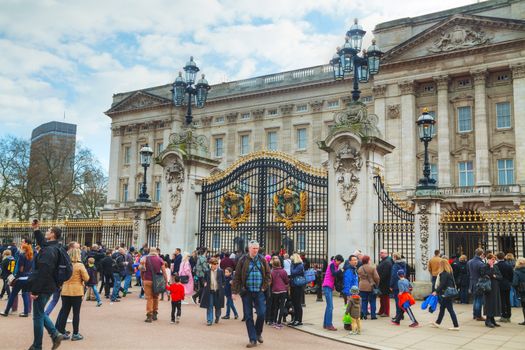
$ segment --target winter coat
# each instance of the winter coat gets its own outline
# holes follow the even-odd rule
[[[382,259],[377,268],[377,272],[380,278],[378,287],[383,295],[388,295],[390,292],[390,284],[391,274],[393,263],[392,259],[389,257],[385,257],[387,258]]]
[[[194,282],[191,265],[189,261],[190,260],[186,260],[181,263],[180,267],[178,272],[179,276],[188,276],[189,280],[188,283],[184,284],[185,294],[186,295],[192,295],[194,291]]]
[[[428,270],[430,274],[434,277],[436,277],[438,274],[440,263],[442,259],[441,257],[437,256],[433,256],[429,261],[428,266]]]
[[[262,280],[261,291],[267,291],[270,286],[271,278],[271,273],[270,268],[267,261],[261,254],[257,254],[253,259],[247,254],[240,258],[235,269],[234,279],[232,285],[232,293],[237,294],[241,291],[239,290],[246,288],[246,282],[248,275],[251,261],[257,259],[260,263],[262,267],[261,276],[262,274]]]
[[[391,275],[390,280],[390,287],[394,293],[398,293],[399,289],[398,288],[398,283],[399,279],[398,274],[397,274],[399,270],[405,270],[405,274],[407,269],[407,265],[404,259],[400,259],[396,261],[395,261],[392,267]]]
[[[125,255],[123,255],[118,252],[117,252],[112,255],[112,259],[116,262],[113,265],[112,269],[112,273],[117,273],[123,276],[124,276],[124,272],[125,266],[124,261],[125,263]]]
[[[100,272],[105,275],[112,275],[113,271],[113,266],[112,268],[113,260],[111,257],[112,256],[105,256],[100,262],[101,270]]]
[[[357,272],[359,277],[359,290],[365,292],[373,292],[373,286],[377,286],[380,282],[380,278],[378,273],[376,267],[370,264],[364,264],[359,268]]]
[[[224,288],[225,280],[224,275],[224,271],[220,269],[216,270],[217,285],[217,289],[216,293],[217,295],[216,302],[214,306],[216,308],[224,308],[224,296],[225,298]],[[208,309],[209,305],[211,288],[211,270],[207,270],[205,274],[204,279],[204,287],[201,298],[201,302],[200,307]]]
[[[231,267],[234,272],[235,268],[235,262],[232,260],[227,256],[223,257],[220,262],[220,267],[223,271],[227,269],[229,267]]]
[[[58,288],[55,278],[55,272],[57,268],[59,252],[60,247],[58,241],[46,241],[40,230],[36,230],[34,233],[36,242],[41,248],[39,253],[35,258],[35,262],[33,272],[30,276],[28,283],[30,286],[31,293],[34,295],[45,294],[53,294]]]
[[[225,284],[224,288],[225,292],[225,296],[228,298],[232,298],[232,292],[231,285],[233,277],[233,275],[231,275],[228,277],[225,276]]]
[[[172,274],[178,273],[179,270],[182,262],[182,256],[181,254],[177,254],[173,260],[173,263]]]
[[[11,256],[7,256],[2,260],[1,267],[1,278],[3,279],[7,279],[7,278],[10,274],[14,272],[15,267],[16,263],[15,259]]]
[[[453,274],[450,273],[446,271],[442,271],[438,276],[439,282],[439,286],[436,281],[436,285],[435,290],[438,295],[443,296],[447,288],[452,287],[452,288],[456,287]]]
[[[335,261],[332,261],[327,267],[322,285],[323,289],[324,287],[328,287],[333,290],[335,287],[335,280],[337,276],[343,274],[341,273],[343,272],[338,269],[338,265],[336,265]]]
[[[70,279],[64,282],[62,287],[61,294],[63,296],[84,296],[84,283],[89,280],[89,275],[86,269],[84,264],[80,262],[75,262],[77,263],[73,263],[73,271]]]
[[[348,297],[348,302],[346,308],[346,313],[350,314],[350,316],[354,319],[359,319],[361,316],[361,299],[359,295],[352,295],[349,299]]]
[[[343,291],[342,289],[343,294],[349,296],[350,294],[350,289],[354,286],[358,287],[359,285],[359,280],[357,272],[357,268],[350,265],[350,264],[346,263],[344,267],[343,282]]]
[[[456,281],[457,288],[461,288],[461,289],[470,287],[469,286],[469,276],[468,272],[467,263],[466,261],[461,261],[457,260],[459,261],[455,261],[452,265],[454,277],[455,283]]]
[[[180,283],[173,283],[175,284],[168,285],[166,286],[166,290],[170,293],[171,301],[174,302],[180,301],[184,300],[185,294],[184,286]]]
[[[199,255],[195,266],[195,274],[198,278],[202,278],[206,275],[205,274],[209,269],[209,265],[208,265],[206,257],[203,255]]]
[[[497,262],[497,266],[503,278],[502,279],[499,286],[501,291],[510,291],[511,285],[512,285],[513,275],[513,269],[510,263],[506,261],[502,260],[504,261],[499,261]]]
[[[88,264],[87,270],[89,277],[89,279],[87,283],[85,284],[88,286],[96,286],[98,282],[97,277],[97,270],[95,266],[89,266]]]
[[[518,287],[521,283],[525,283],[525,266],[524,266],[514,269],[513,280],[512,286],[516,289],[516,292],[520,294],[522,301],[525,300],[525,290],[518,292]]]
[[[491,282],[491,292],[484,294],[484,308],[483,306],[484,314],[488,317],[494,317],[501,316],[501,301],[499,285],[503,277],[502,277],[501,273],[498,268],[496,263],[492,269],[489,265],[485,265],[480,272],[481,276],[485,276],[490,278]]]
[[[467,265],[468,271],[468,273],[470,277],[470,289],[472,293],[476,293],[474,289],[480,277],[481,270],[485,265],[485,264],[479,256],[475,256],[475,257],[468,261]]]
[[[271,272],[272,281],[271,285],[271,289],[272,293],[276,293],[287,292],[289,284],[289,278],[286,272],[283,268],[277,267],[279,268],[274,268]]]
[[[304,276],[304,267],[303,263],[300,263],[296,264],[292,263],[290,269],[290,286],[293,288],[297,288],[295,287],[302,288],[305,286],[298,286],[294,285],[293,281],[294,277],[299,276]]]

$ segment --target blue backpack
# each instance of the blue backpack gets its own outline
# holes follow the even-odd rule
[[[312,267],[304,272],[304,276],[306,280],[306,283],[310,283],[314,281],[315,281],[316,277],[316,272]]]

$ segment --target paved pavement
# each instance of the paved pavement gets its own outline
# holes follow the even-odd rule
[[[432,314],[425,310],[421,310],[419,300],[413,307],[414,313],[421,326],[415,329],[407,327],[410,323],[408,317],[398,326],[392,325],[389,318],[379,318],[375,320],[362,320],[362,335],[351,335],[342,328],[342,320],[344,309],[342,298],[334,298],[334,326],[339,330],[335,332],[323,330],[322,323],[325,306],[325,302],[316,302],[314,296],[307,296],[307,306],[304,313],[302,331],[373,349],[403,349],[410,350],[445,349],[449,350],[462,349],[474,349],[478,350],[491,349],[525,349],[525,326],[517,325],[524,320],[521,308],[512,308],[512,323],[501,323],[502,327],[491,329],[485,327],[484,322],[472,321],[472,305],[462,305],[456,304],[454,307],[457,314],[460,326],[460,331],[449,331],[448,328],[453,326],[450,317],[447,312],[440,329],[432,328],[429,323],[437,318],[437,311]],[[395,311],[393,300],[390,308]]]
[[[205,310],[195,305],[183,305],[181,324],[170,324],[171,304],[165,300],[160,302],[159,320],[152,324],[144,324],[145,312],[145,300],[137,298],[137,288],[133,288],[134,293],[126,297],[122,302],[111,304],[103,299],[104,305],[97,309],[94,302],[83,301],[81,313],[80,331],[85,340],[74,342],[64,340],[59,350],[109,349],[113,350],[148,349],[162,350],[167,349],[244,349],[248,341],[245,324],[239,320],[221,320],[219,324],[208,327],[205,320]],[[358,349],[359,347],[300,332],[288,327],[280,330],[265,326],[263,334],[264,342],[258,349],[270,349],[287,350],[296,348],[318,350],[328,346],[332,350],[345,350]],[[5,318],[0,316],[0,350],[27,350],[32,342],[32,318],[20,318],[15,314]],[[52,347],[49,337],[44,334],[44,349],[48,350]],[[60,307],[60,302],[52,315],[52,320],[55,320]],[[5,309],[5,297],[0,303],[1,310]],[[69,322],[66,329],[71,330],[72,326]],[[240,299],[236,303],[240,311]],[[20,299],[19,312],[23,305]]]
[[[496,329],[487,329],[483,323],[471,320],[471,305],[455,305],[461,329],[458,333],[446,329],[452,326],[450,318],[446,313],[442,329],[432,328],[428,323],[437,317],[437,313],[431,314],[420,309],[418,301],[414,308],[416,317],[422,326],[416,329],[408,328],[409,321],[403,321],[401,326],[392,326],[388,318],[362,321],[362,334],[355,336],[344,330],[341,323],[343,312],[343,302],[341,298],[334,298],[334,324],[339,330],[334,333],[321,329],[325,303],[315,301],[315,296],[309,294],[306,298],[307,306],[304,311],[304,325],[295,329],[289,327],[279,330],[266,326],[263,335],[266,342],[258,348],[287,349],[299,347],[303,349],[319,349],[327,346],[332,350],[361,348],[423,350],[438,348],[455,349],[474,349],[478,350],[491,349],[525,349],[525,327],[517,324],[522,321],[521,309],[513,308],[513,322]],[[244,324],[238,320],[221,320],[220,324],[209,327],[205,325],[205,311],[194,305],[183,305],[183,315],[180,325],[169,324],[170,305],[167,301],[161,302],[159,321],[153,324],[144,324],[145,301],[138,298],[136,294],[131,294],[120,303],[111,304],[104,299],[104,305],[98,309],[93,302],[84,302],[81,314],[80,332],[86,339],[73,343],[66,340],[59,349],[127,349],[182,349],[215,348],[242,349],[248,341]],[[0,349],[27,349],[32,341],[32,322],[30,318],[22,318],[12,315],[7,318],[0,317]],[[50,349],[49,337],[44,335],[44,349]],[[52,315],[54,321],[58,312],[59,304]],[[6,303],[5,299],[0,302],[0,308],[4,308]],[[236,300],[239,311],[240,301]]]

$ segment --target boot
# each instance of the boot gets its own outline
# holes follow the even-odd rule
[[[154,311],[152,315],[152,320],[155,321],[159,318],[157,318],[158,312],[156,311]]]
[[[152,323],[152,314],[148,313],[147,312],[146,318],[144,322],[148,323]]]

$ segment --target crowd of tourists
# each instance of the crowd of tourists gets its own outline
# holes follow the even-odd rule
[[[379,263],[375,266],[369,256],[358,250],[345,259],[342,255],[337,255],[313,268],[304,253],[287,252],[283,249],[266,254],[256,241],[250,241],[245,251],[210,254],[206,248],[200,248],[190,254],[177,249],[172,255],[162,255],[159,248],[144,246],[138,250],[121,244],[113,250],[97,243],[88,248],[71,241],[65,246],[58,243],[61,238],[61,230],[53,227],[42,233],[37,222],[33,222],[34,240],[24,239],[18,247],[13,243],[2,246],[1,274],[3,285],[0,298],[6,295],[8,299],[5,309],[0,315],[7,317],[17,308],[18,294],[22,294],[23,310],[18,316],[26,317],[33,312],[34,341],[29,350],[42,349],[43,329],[48,331],[55,350],[63,340],[83,340],[80,330],[81,305],[84,298],[96,300],[96,307],[103,306],[102,295],[111,303],[119,303],[130,294],[133,281],[141,290],[138,297],[146,299],[146,323],[153,323],[158,320],[159,300],[167,299],[171,304],[171,323],[177,324],[181,321],[183,304],[196,304],[206,310],[203,317],[207,326],[211,326],[225,320],[241,318],[246,323],[249,349],[263,342],[263,329],[265,324],[279,330],[286,324],[295,327],[302,327],[305,289],[308,285],[324,297],[326,305],[322,327],[329,331],[337,331],[333,321],[334,293],[343,298],[345,306],[343,325],[353,335],[359,335],[365,320],[375,320],[379,317],[390,317],[392,325],[399,326],[406,316],[410,320],[409,327],[420,327],[412,309],[416,302],[412,295],[411,268],[400,253],[381,250]],[[454,303],[467,303],[472,299],[474,319],[485,323],[490,328],[499,327],[500,323],[511,322],[511,307],[519,300],[525,320],[525,258],[514,259],[512,255],[476,249],[474,258],[469,260],[463,255],[448,259],[437,250],[428,263],[428,270],[432,279],[432,292],[421,306],[436,309],[439,303],[439,314],[431,326],[440,327],[447,310],[454,324],[449,330],[460,330],[454,308]],[[55,322],[50,319],[50,315],[60,299],[61,307]],[[235,305],[236,294],[240,297],[243,306],[240,314]],[[390,300],[394,298],[395,312],[390,310]],[[66,330],[68,321],[72,323],[72,331]]]

